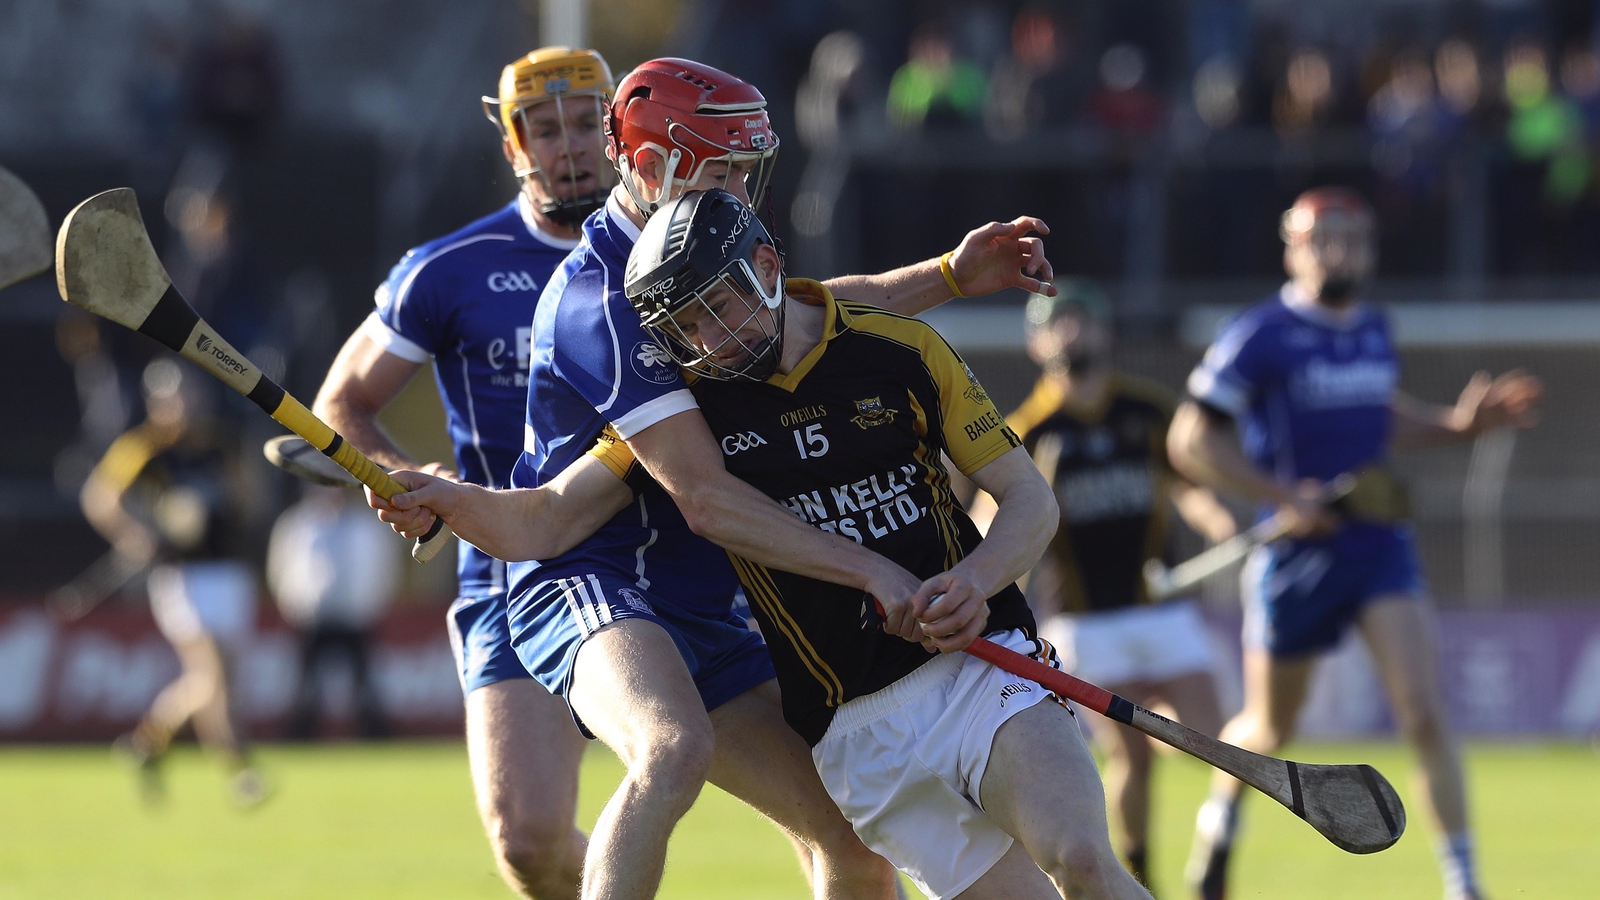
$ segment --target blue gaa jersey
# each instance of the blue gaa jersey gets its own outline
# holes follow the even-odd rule
[[[376,309],[362,325],[362,332],[389,353],[419,364],[432,360],[448,421],[457,470],[464,480],[489,487],[506,487],[522,447],[523,419],[527,401],[531,321],[541,290],[578,241],[554,238],[536,229],[525,197],[519,192],[518,199],[499,211],[446,236],[414,248],[403,257],[376,292]],[[505,564],[462,542],[457,560],[461,597],[486,597],[506,590]]]
[[[1278,295],[1242,313],[1226,323],[1187,383],[1188,392],[1199,401],[1230,414],[1236,421],[1246,453],[1253,462],[1287,484],[1307,477],[1323,481],[1385,459],[1391,426],[1390,405],[1398,383],[1399,365],[1384,315],[1365,304],[1338,318],[1303,297],[1290,283]]]
[[[673,361],[652,341],[623,292],[625,262],[640,233],[613,198],[585,222],[580,245],[547,284],[535,315],[523,451],[512,473],[513,487],[538,487],[589,451],[609,423],[624,440],[671,416],[698,407]],[[652,481],[630,506],[569,553],[551,560],[512,564],[510,604],[515,644],[520,648],[527,636],[519,633],[518,621],[526,621],[534,587],[551,580],[605,573],[668,600],[682,611],[726,617],[739,584],[724,551],[692,533],[671,498]]]

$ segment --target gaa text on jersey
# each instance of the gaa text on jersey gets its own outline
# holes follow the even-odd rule
[[[509,272],[493,272],[488,275],[487,284],[490,290],[497,293],[512,291],[532,291],[539,290],[541,286],[530,274],[524,271],[513,271]]]
[[[721,446],[725,455],[731,456],[741,451],[764,445],[767,443],[760,435],[751,431],[724,436],[721,441]]]

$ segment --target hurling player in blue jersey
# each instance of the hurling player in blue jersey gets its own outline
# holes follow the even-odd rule
[[[650,340],[622,291],[626,259],[649,212],[684,189],[726,187],[744,202],[761,194],[777,147],[759,91],[726,73],[686,60],[652,60],[621,82],[607,122],[608,150],[623,180],[604,208],[585,223],[582,243],[547,286],[535,315],[525,451],[512,476],[515,488],[544,487],[587,451],[610,424],[662,486],[648,489],[585,542],[555,557],[511,566],[510,616],[516,653],[540,682],[566,698],[579,720],[623,757],[629,772],[595,827],[585,872],[585,897],[649,898],[658,887],[669,834],[708,778],[767,814],[812,851],[810,872],[818,897],[889,896],[895,891],[892,869],[863,848],[818,781],[804,742],[784,723],[766,648],[729,609],[738,582],[724,552],[696,535],[701,532],[767,564],[869,588],[892,605],[903,605],[921,583],[899,567],[843,538],[822,534],[724,470],[720,451],[671,359]],[[836,279],[829,286],[904,312],[916,312],[960,294],[983,294],[1008,286],[1045,290],[1051,273],[1038,238],[1044,223],[1025,218],[978,228],[945,257],[875,276]]]
[[[1222,740],[1270,754],[1291,737],[1315,659],[1354,625],[1372,652],[1402,731],[1421,761],[1420,789],[1441,832],[1440,859],[1449,900],[1477,898],[1459,750],[1444,718],[1433,619],[1410,528],[1394,505],[1361,503],[1362,482],[1382,482],[1381,467],[1391,450],[1437,446],[1470,438],[1494,428],[1532,426],[1541,386],[1522,372],[1474,377],[1453,407],[1426,404],[1398,392],[1399,365],[1385,316],[1358,298],[1376,260],[1372,215],[1363,199],[1344,189],[1324,188],[1303,193],[1282,219],[1288,281],[1280,293],[1228,322],[1188,381],[1189,398],[1178,410],[1168,436],[1173,465],[1197,482],[1228,490],[1259,504],[1264,515],[1276,511],[1292,522],[1291,538],[1259,549],[1245,566],[1242,590],[1246,605],[1245,708],[1222,730]],[[1223,897],[1242,784],[1220,775],[1200,815],[1189,877],[1206,900]],[[1319,501],[1324,485],[1341,473],[1359,473],[1358,490],[1337,516]]]
[[[315,401],[315,412],[364,452],[386,467],[420,468],[381,430],[376,417],[422,366],[432,361],[455,450],[455,474],[434,463],[424,469],[485,486],[506,487],[522,445],[531,322],[539,291],[579,240],[583,219],[602,204],[616,172],[603,155],[602,115],[614,85],[605,61],[594,51],[546,46],[504,67],[497,98],[484,98],[485,109],[504,136],[503,150],[522,185],[517,197],[496,213],[406,253],[377,292],[377,308],[343,347]],[[469,755],[478,805],[503,875],[518,892],[532,898],[573,898],[578,892],[587,842],[575,826],[578,769],[585,744],[563,703],[531,679],[511,648],[506,613],[506,566],[464,542],[458,548],[459,596],[447,619],[464,692]]]

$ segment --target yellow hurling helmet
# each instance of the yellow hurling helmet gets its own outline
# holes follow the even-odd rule
[[[577,224],[602,205],[615,180],[615,171],[604,155],[602,123],[614,90],[612,73],[604,59],[594,50],[561,46],[541,47],[503,67],[497,96],[481,98],[486,115],[512,147],[512,166],[519,179],[534,180],[543,188],[544,197],[532,196],[543,214],[562,224]],[[549,102],[555,106],[554,122],[560,134],[560,148],[546,153],[557,158],[546,162],[558,171],[546,172],[529,141],[528,113],[533,107]],[[569,106],[576,102],[594,110],[593,133],[571,133],[567,120]],[[579,178],[592,178],[592,188],[579,195]]]

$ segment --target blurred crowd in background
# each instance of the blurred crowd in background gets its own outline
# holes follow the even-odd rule
[[[1600,299],[1600,60],[1596,0],[960,0],[592,0],[590,38],[619,74],[652,55],[691,56],[740,75],[766,92],[783,145],[770,209],[799,275],[879,271],[939,254],[979,222],[1032,213],[1052,224],[1048,250],[1058,272],[1097,277],[1115,299],[1130,367],[1171,382],[1192,364],[1196,350],[1176,340],[1183,312],[1195,303],[1247,304],[1282,281],[1278,216],[1300,190],[1329,181],[1352,185],[1375,202],[1380,228],[1379,299],[1527,301]],[[401,252],[504,204],[516,188],[478,104],[506,62],[540,44],[536,0],[398,0],[378,6],[245,0],[82,0],[0,5],[0,161],[32,183],[57,221],[81,198],[113,186],[132,185],[175,285],[245,354],[309,402],[341,341],[372,308],[372,291]],[[10,290],[0,311],[0,357],[9,383],[30,386],[0,400],[7,427],[0,435],[0,596],[27,601],[71,579],[105,550],[78,513],[77,490],[112,439],[144,418],[138,382],[154,346],[66,309],[44,277]],[[246,460],[240,552],[264,571],[272,525],[304,490],[260,459],[260,443],[281,430],[231,394],[218,404]],[[418,379],[385,420],[417,459],[449,459],[430,379]],[[303,611],[317,592],[292,565],[274,577],[311,657],[334,645],[359,655],[361,641]],[[1600,495],[1600,466],[1557,449],[1520,455],[1564,497]],[[404,564],[384,592],[437,609],[453,587],[449,558],[427,567]],[[1460,513],[1423,508],[1445,599],[1458,594]],[[1575,597],[1586,583],[1577,570],[1532,558],[1507,579],[1517,591]],[[1015,352],[969,354],[1002,405],[1022,398],[1032,377]],[[1452,386],[1483,359],[1467,350],[1419,360]],[[1587,351],[1548,364],[1578,381],[1592,374]],[[1554,424],[1527,440],[1558,448],[1583,437]],[[1600,534],[1593,512],[1564,521],[1562,534]],[[364,631],[387,603],[371,596],[359,603]],[[1549,418],[1558,424],[1568,401],[1553,377]],[[1458,485],[1467,451],[1438,468]],[[305,518],[332,501],[308,497],[295,515]]]

